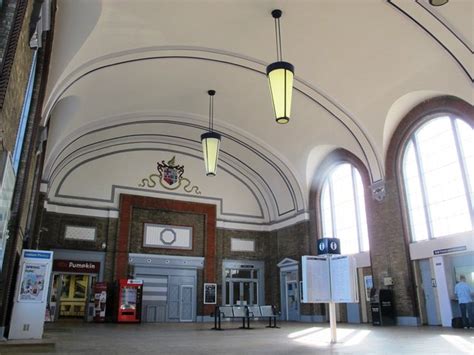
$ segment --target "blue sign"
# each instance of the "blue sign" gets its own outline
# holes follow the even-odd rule
[[[50,252],[32,251],[26,251],[24,252],[24,256],[25,258],[44,259],[50,259],[52,254]]]
[[[449,248],[434,250],[433,253],[435,255],[448,254],[448,253],[464,251],[468,249],[467,248],[466,246],[456,246],[458,247],[453,247]]]

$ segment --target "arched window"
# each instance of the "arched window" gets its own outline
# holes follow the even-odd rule
[[[438,114],[418,128],[410,137],[406,144],[402,157],[402,175],[412,241],[419,241],[451,235],[472,230],[474,225],[473,205],[474,197],[474,133],[472,128],[463,120],[446,114],[442,115]]]
[[[341,163],[332,168],[322,187],[320,204],[322,227],[322,237],[332,237],[339,238],[341,242],[341,254],[352,254],[369,250],[367,223],[364,195],[364,191],[361,177],[357,169],[352,165],[348,163]]]

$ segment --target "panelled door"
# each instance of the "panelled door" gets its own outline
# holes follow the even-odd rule
[[[290,321],[299,321],[299,298],[298,281],[287,281],[286,284],[286,305],[287,315],[286,319]]]
[[[180,322],[193,322],[193,305],[194,285],[180,285]]]

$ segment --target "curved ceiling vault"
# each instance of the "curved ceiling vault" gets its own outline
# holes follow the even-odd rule
[[[125,192],[217,203],[219,224],[231,227],[252,228],[292,222],[308,217],[308,187],[320,160],[333,149],[342,147],[354,153],[367,167],[373,182],[384,178],[384,150],[403,112],[429,96],[415,93],[450,94],[470,102],[472,92],[472,54],[459,49],[457,42],[473,43],[463,32],[464,22],[456,27],[446,25],[456,12],[466,12],[455,0],[448,10],[442,10],[444,25],[433,25],[434,14],[427,16],[426,4],[420,0],[414,6],[402,8],[401,1],[332,2],[284,1],[198,1],[182,3],[166,1],[58,0],[54,39],[47,91],[43,111],[43,125],[50,125],[43,177],[43,189],[48,191],[48,208],[111,214],[118,208],[118,193]],[[273,20],[269,14],[274,7],[282,8],[283,57],[296,66],[292,119],[287,126],[274,124],[264,67],[275,59]],[[207,127],[208,89],[215,89],[215,129],[223,135],[218,176],[213,179],[204,177],[199,136]],[[156,162],[173,158],[184,167],[189,186],[170,191],[162,187],[139,186],[141,179],[156,172]],[[193,186],[199,189],[200,194],[187,192]]]

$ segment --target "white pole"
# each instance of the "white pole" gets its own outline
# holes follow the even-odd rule
[[[334,302],[330,302],[329,305],[329,315],[330,321],[331,339],[331,343],[333,344],[337,342],[336,323],[336,305]]]

